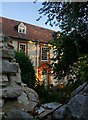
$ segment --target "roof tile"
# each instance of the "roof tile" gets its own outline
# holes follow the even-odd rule
[[[43,42],[47,43],[48,42],[52,39],[53,39],[53,32],[55,31],[51,30],[37,26],[33,25],[23,22],[24,24],[27,28],[26,34],[24,34],[18,33],[17,28],[17,27],[21,22],[22,21],[18,21],[2,17],[1,19],[0,17],[0,22],[2,25],[2,30],[3,34],[8,36],[21,39],[30,40],[36,41]]]

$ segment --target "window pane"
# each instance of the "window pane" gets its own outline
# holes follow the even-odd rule
[[[42,47],[42,60],[47,60],[48,59],[47,52],[48,52],[48,48],[44,47]]]
[[[19,29],[19,33],[21,33],[21,29]]]
[[[18,31],[20,33],[26,34],[26,29],[22,27],[20,27]]]
[[[26,45],[24,44],[20,44],[20,51],[27,53],[26,52]]]

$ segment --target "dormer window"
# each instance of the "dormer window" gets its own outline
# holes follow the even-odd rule
[[[18,26],[18,32],[24,34],[26,34],[26,26],[22,23],[21,22]]]

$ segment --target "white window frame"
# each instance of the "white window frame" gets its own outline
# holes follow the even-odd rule
[[[26,34],[26,26],[22,23],[20,23],[18,27],[18,31],[19,33]]]
[[[24,51],[26,54],[26,50],[27,46],[26,43],[19,43],[19,50],[20,52],[21,48],[20,46],[23,45],[25,46],[25,51]]]
[[[42,51],[43,48],[47,48],[47,51],[48,49],[48,47],[42,46],[41,49],[41,61],[48,61],[48,51],[47,52],[47,59],[46,60],[42,59],[43,53],[42,55],[43,51],[42,53],[43,49]]]

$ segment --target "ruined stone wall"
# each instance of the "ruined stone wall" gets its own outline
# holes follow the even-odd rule
[[[4,120],[6,116],[7,117],[9,112],[14,109],[22,110],[27,112],[30,111],[30,112],[33,111],[34,107],[39,103],[39,98],[37,94],[33,89],[29,88],[28,88],[26,84],[22,83],[21,78],[21,72],[19,66],[19,65],[20,64],[16,63],[15,56],[14,48],[10,42],[9,44],[9,38],[7,38],[3,36],[1,38],[1,42],[2,44],[0,48],[1,55],[0,58],[1,56],[0,63],[1,63],[0,74],[0,104],[1,111],[0,112],[2,116],[3,114],[4,118],[3,118]]]

